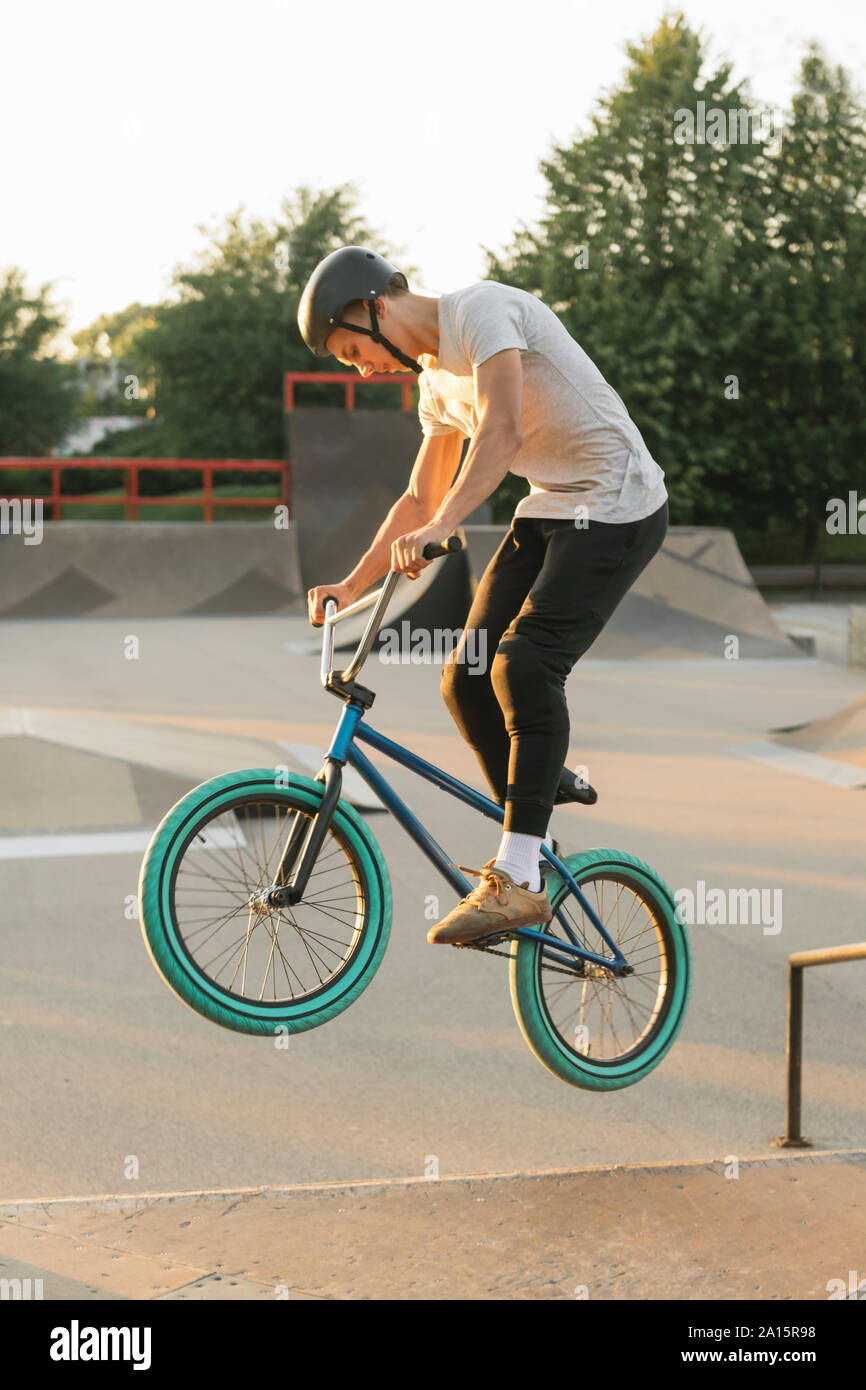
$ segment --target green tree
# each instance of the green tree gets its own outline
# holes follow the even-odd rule
[[[53,285],[45,284],[32,293],[26,287],[24,274],[18,267],[9,267],[0,276],[0,455],[42,456],[57,444],[72,424],[76,414],[77,398],[74,369],[53,355],[56,337],[66,324],[62,312],[52,303]]]
[[[210,239],[193,265],[178,267],[173,277],[174,299],[153,309],[154,323],[135,337],[136,347],[154,364],[159,445],[163,455],[182,457],[281,458],[284,452],[283,378],[286,370],[332,370],[335,364],[313,358],[302,341],[296,323],[297,306],[306,281],[318,261],[336,246],[366,241],[383,248],[383,239],[353,210],[354,188],[349,185],[317,194],[304,187],[284,201],[279,217],[271,222],[245,216],[242,208],[229,215],[216,230],[198,229]],[[332,388],[312,388],[338,404]],[[138,450],[142,440],[131,437],[126,446]]]
[[[686,111],[754,108],[745,84],[732,84],[727,63],[706,74],[700,40],[680,15],[664,19],[652,37],[626,47],[630,64],[620,87],[600,100],[587,129],[540,164],[548,183],[547,208],[536,231],[522,226],[506,256],[488,251],[488,277],[522,285],[547,301],[623,398],[653,453],[665,470],[676,520],[723,520],[732,498],[717,486],[736,452],[740,427],[736,403],[725,399],[725,379],[742,368],[741,348],[754,320],[754,259],[751,247],[762,222],[762,187],[766,178],[763,130],[754,122],[755,143],[680,141]]]
[[[775,523],[813,539],[823,524],[827,497],[854,485],[862,470],[866,425],[861,407],[866,313],[866,248],[864,244],[864,111],[841,68],[832,74],[815,48],[804,62],[792,113],[781,132],[755,120],[744,136],[743,125],[694,143],[681,142],[674,130],[683,111],[759,112],[745,84],[732,84],[729,64],[706,73],[700,40],[679,15],[665,19],[651,38],[627,48],[630,64],[621,86],[600,102],[588,128],[541,163],[548,185],[547,209],[536,230],[522,224],[503,256],[488,250],[487,276],[519,285],[544,297],[622,396],[666,475],[675,521],[733,525],[742,533],[765,534]],[[585,247],[586,269],[574,258]]]
[[[144,417],[153,412],[155,387],[154,368],[141,344],[142,335],[155,324],[155,307],[136,302],[115,313],[101,315],[91,324],[72,336],[78,352],[77,363],[82,392],[82,410],[89,415],[127,415]]]
[[[753,474],[752,488],[768,512],[800,534],[802,558],[815,558],[826,530],[827,500],[863,485],[866,436],[863,400],[866,373],[866,111],[841,66],[832,71],[820,50],[812,44],[801,68],[798,85],[777,158],[771,160],[765,237],[766,255],[753,341],[756,389],[745,396],[743,465]],[[770,425],[776,466],[770,475],[761,468],[759,439]]]

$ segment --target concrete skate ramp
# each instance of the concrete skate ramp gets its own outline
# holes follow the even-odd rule
[[[800,649],[777,627],[745,564],[733,533],[723,528],[670,527],[661,551],[648,565],[589,651],[589,659],[677,659],[715,656],[723,659],[730,636],[738,639],[740,657],[802,657]],[[478,579],[508,527],[465,527],[474,576]]]
[[[294,409],[288,414],[289,452],[292,468],[292,512],[298,523],[300,567],[305,588],[340,579],[351,570],[368,547],[391,506],[405,490],[422,437],[416,414],[409,412],[385,410],[346,410],[342,408],[311,407]]]
[[[509,529],[507,526],[487,524],[488,525],[467,525],[462,528],[471,574],[472,589],[474,593],[480,579]]]
[[[197,783],[195,778],[185,778],[126,759],[113,758],[29,736],[21,735],[0,738],[0,783],[4,792],[0,805],[0,834],[9,835],[104,828],[129,828],[158,823],[167,810]]]
[[[263,523],[170,523],[76,522],[45,523],[42,543],[28,546],[20,535],[0,538],[0,617],[150,616],[288,613],[305,611],[294,527],[282,531]]]
[[[740,1159],[736,1183],[722,1161],[339,1183],[287,1187],[34,1200],[0,1205],[0,1260],[5,1278],[43,1278],[43,1299],[80,1298],[211,1300],[329,1299],[334,1300],[567,1300],[588,1327],[597,1300],[826,1300],[831,1289],[847,1291],[851,1266],[862,1272],[860,1230],[866,1191],[866,1154],[843,1151]]]
[[[434,561],[424,568],[415,581],[404,576],[398,584],[377,640],[377,648],[387,643],[392,651],[411,651],[413,635],[437,632],[458,633],[463,628],[471,600],[471,572],[465,551]],[[366,610],[338,624],[335,630],[335,650],[347,651],[356,647],[369,619],[371,610]]]
[[[236,768],[285,767],[306,777],[315,776],[323,760],[327,739],[318,748],[290,738],[297,727],[281,721],[267,726],[258,737],[223,728],[195,727],[194,719],[176,723],[161,717],[122,717],[106,712],[0,708],[0,857],[15,857],[15,837],[63,831],[120,830],[156,825],[172,805],[199,783]],[[381,804],[350,769],[343,790],[348,801],[369,810]]]
[[[301,570],[306,588],[344,577],[365,552],[393,503],[405,490],[422,437],[417,415],[411,412],[312,407],[296,408],[289,413],[289,445],[292,468],[293,515],[297,519]],[[462,629],[471,599],[470,573],[465,556],[457,555],[427,566],[416,581],[403,580],[387,614],[387,629],[397,633],[401,652],[406,646],[404,622],[413,630]],[[357,645],[370,613],[364,613],[339,625],[335,631],[336,649],[342,651]]]
[[[866,693],[833,715],[776,731],[774,739],[776,743],[795,748],[859,768],[866,769]]]

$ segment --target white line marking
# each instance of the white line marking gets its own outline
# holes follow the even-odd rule
[[[11,708],[0,711],[0,737],[7,736],[33,735],[34,731],[31,723],[30,710],[22,708]]]
[[[120,832],[63,833],[28,836],[9,836],[0,838],[0,860],[38,859],[120,854],[141,854],[146,850],[155,831],[146,829]],[[244,847],[247,842],[240,829],[214,829],[199,837],[200,843],[193,842],[192,849],[231,848]]]
[[[382,801],[353,768],[344,765],[342,777],[342,792],[346,799],[353,805],[361,809],[385,809]],[[314,778],[324,762],[325,752],[313,746],[280,740],[279,745],[306,771]]]
[[[0,860],[31,859],[133,853],[141,853],[148,847],[153,831],[134,831],[79,834],[69,833],[28,836],[12,836],[0,838]]]
[[[756,742],[752,744],[731,746],[728,751],[737,755],[772,766],[778,770],[790,772],[842,788],[866,787],[866,769],[824,758],[805,751],[769,742]]]

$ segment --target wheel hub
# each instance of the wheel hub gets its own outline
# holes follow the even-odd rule
[[[597,980],[610,980],[616,978],[615,974],[610,968],[588,961],[584,961],[580,974],[582,978]]]
[[[274,910],[275,906],[271,898],[272,888],[268,888],[255,892],[248,900],[248,906],[256,916],[263,916],[270,915]]]

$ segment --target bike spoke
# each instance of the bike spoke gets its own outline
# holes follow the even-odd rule
[[[558,1034],[578,1053],[597,1061],[616,1061],[633,1051],[654,1025],[664,997],[667,963],[663,939],[647,901],[629,884],[612,878],[601,877],[580,883],[581,892],[632,969],[631,975],[618,976],[596,964],[576,958],[572,967],[550,960],[540,953],[539,964],[541,988],[547,1012]],[[607,955],[584,907],[567,891],[559,905],[581,948],[596,955]],[[548,928],[551,946],[568,942],[561,923],[554,918]],[[577,1043],[579,1029],[585,1029],[585,1041]]]
[[[173,912],[178,936],[202,973],[240,997],[278,1003],[283,999],[295,1000],[325,986],[346,966],[358,944],[367,904],[350,850],[330,826],[311,871],[305,896],[290,908],[269,909],[261,895],[276,879],[280,858],[295,832],[304,827],[299,853],[313,820],[313,813],[288,804],[276,789],[272,800],[263,795],[219,811],[196,829],[177,865],[173,886]],[[280,882],[290,882],[296,863],[286,864]]]

